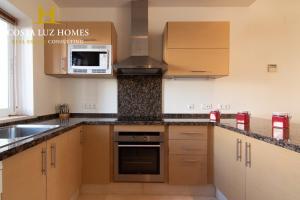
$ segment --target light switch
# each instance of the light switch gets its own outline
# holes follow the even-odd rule
[[[277,72],[277,64],[268,64],[268,69],[267,67],[268,72],[273,73]]]

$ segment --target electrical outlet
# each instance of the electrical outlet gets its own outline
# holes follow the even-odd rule
[[[191,105],[187,105],[188,110],[194,110],[195,109],[195,105],[193,104],[189,104]]]
[[[212,110],[213,106],[212,104],[201,104],[201,109],[207,111],[208,110]]]
[[[217,104],[217,108],[222,111],[227,111],[231,109],[231,105],[229,104]]]
[[[96,108],[96,104],[89,103],[85,103],[83,106],[84,110],[95,110]]]

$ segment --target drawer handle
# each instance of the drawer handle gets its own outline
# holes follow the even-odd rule
[[[203,149],[199,148],[193,148],[183,147],[184,150],[189,151],[201,151]]]
[[[86,38],[88,39],[84,39],[82,40],[88,42],[91,41],[98,41],[94,38]]]
[[[182,134],[188,134],[186,135],[195,134],[201,134],[201,132],[182,132]]]
[[[209,71],[199,70],[193,70],[190,72],[195,73],[205,73]]]
[[[200,160],[183,160],[183,162],[187,162],[191,163],[200,162]]]

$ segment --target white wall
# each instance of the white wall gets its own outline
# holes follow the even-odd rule
[[[117,83],[116,79],[73,79],[66,79],[62,80],[61,91],[61,101],[70,104],[71,110],[73,112],[84,112],[117,113]],[[130,55],[129,48],[130,40],[129,42],[130,24],[130,8],[126,7],[127,8],[66,8],[62,9],[62,19],[65,21],[113,21],[118,33],[118,59],[122,60]],[[95,108],[88,105],[95,105]],[[82,13],[79,16],[78,13]]]
[[[298,79],[300,70],[299,66],[300,38],[300,11],[300,1],[292,0],[288,2],[281,0],[257,0],[253,5],[247,8],[237,7],[151,7],[149,11],[150,55],[161,60],[162,50],[162,32],[166,21],[202,21],[227,20],[231,22],[231,35],[230,76],[214,80],[198,79],[192,79],[164,80],[164,113],[190,113],[209,112],[202,108],[201,104],[216,104],[231,105],[231,109],[223,112],[234,112],[242,110],[250,110],[253,116],[269,117],[273,111],[287,111],[293,115],[293,121],[300,121],[300,108],[298,104],[300,97],[297,93],[297,87],[300,83]],[[115,80],[81,80],[72,79],[63,81],[62,88],[62,99],[70,103],[76,112],[84,111],[83,104],[91,102],[85,102],[84,98],[75,98],[85,94],[82,90],[78,91],[72,83],[78,86],[84,83],[91,89],[92,85],[96,91],[87,98],[96,100],[97,112],[116,112],[116,101],[117,90]],[[119,45],[118,52],[120,60],[129,54],[129,41],[130,13],[128,8],[62,8],[63,20],[109,20],[114,22],[117,28]],[[267,73],[267,64],[278,64],[278,73]],[[194,110],[190,110],[187,105],[195,104]],[[98,101],[99,97],[103,101]],[[106,98],[107,95],[112,99]]]
[[[198,79],[187,80],[183,79],[175,80],[164,80],[163,86],[164,94],[164,113],[191,113],[208,112],[201,108],[201,104],[230,104],[232,109],[225,112],[235,112],[241,110],[250,110],[254,116],[269,117],[272,111],[287,111],[293,115],[293,121],[300,121],[300,110],[298,104],[300,97],[296,90],[299,84],[298,75],[300,71],[298,58],[300,50],[300,11],[300,2],[295,0],[287,2],[283,0],[258,0],[249,8],[228,7],[224,8],[202,7],[150,7],[149,12],[150,55],[161,60],[162,48],[162,32],[166,21],[195,20],[193,21],[227,20],[231,22],[231,53],[230,76],[214,80]],[[38,115],[53,113],[55,104],[61,102],[71,103],[72,112],[117,112],[117,85],[115,79],[58,79],[43,75],[43,44],[33,46],[34,100],[34,113]],[[129,56],[130,8],[60,8],[62,20],[93,21],[113,21],[117,29],[118,35],[118,55],[120,60]],[[28,1],[18,0],[9,0],[33,20],[37,15],[37,7],[41,0],[32,0]],[[278,73],[267,73],[267,64],[279,64]],[[96,109],[86,109],[84,104],[96,104]],[[195,104],[195,110],[190,110],[187,105]]]
[[[241,110],[250,110],[253,116],[270,117],[272,111],[287,111],[293,115],[293,121],[300,121],[300,110],[298,104],[300,97],[296,89],[300,82],[298,78],[300,70],[299,66],[300,38],[300,11],[300,2],[295,0],[288,1],[280,0],[258,0],[249,8],[227,7],[150,7],[149,12],[150,54],[157,59],[161,59],[162,51],[162,32],[166,21],[182,21],[186,20],[195,21],[227,20],[231,22],[231,53],[230,76],[214,80],[199,79],[185,80],[164,80],[164,113],[173,113],[208,112],[201,108],[201,104],[231,104],[231,109],[223,112],[235,112]],[[62,16],[64,20],[109,20],[114,22],[117,28],[119,47],[118,52],[120,60],[128,55],[130,16],[128,8],[62,8]],[[79,87],[80,83],[93,84],[96,89],[95,95],[88,97],[96,100],[103,99],[97,107],[99,112],[116,112],[116,96],[117,90],[115,81],[108,80],[114,84],[108,85],[109,89],[104,89],[100,86],[107,85],[105,80],[77,80],[73,79],[65,81],[62,87],[62,99],[67,101],[73,105],[76,112],[83,111],[82,104],[90,102],[79,101],[73,102],[75,97],[84,95],[84,91],[78,91],[73,86],[72,81]],[[267,64],[278,64],[279,68],[277,73],[267,73]],[[189,110],[187,105],[195,104],[195,110]],[[74,92],[65,92],[70,90]]]
[[[26,114],[42,115],[54,113],[55,109],[55,105],[60,102],[60,79],[55,78],[44,75],[44,47],[43,42],[39,42],[35,41],[32,46],[32,53],[28,52],[25,56],[29,56],[20,61],[18,64],[21,68],[23,67],[19,65],[32,65],[33,81],[33,94],[31,94],[29,90],[23,90],[23,101],[21,98],[21,104],[25,102],[25,106],[29,106],[28,104],[33,101],[33,109],[29,110],[23,107],[22,112]],[[25,15],[30,21],[26,23],[26,28],[31,28],[35,30],[39,29],[44,27],[36,24],[38,13],[38,6],[41,5],[47,11],[49,7],[56,4],[51,0],[9,0],[9,2]],[[40,37],[33,37],[37,40],[43,39]],[[57,7],[57,14],[59,14],[60,9]],[[28,76],[24,79],[21,81],[27,81]],[[33,99],[30,99],[29,95],[33,95]],[[31,23],[31,27],[28,24]],[[22,18],[21,21],[25,19]],[[32,55],[32,59],[30,58]],[[24,54],[24,48],[23,51]]]

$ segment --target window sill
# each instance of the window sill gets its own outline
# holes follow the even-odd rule
[[[33,116],[13,116],[9,117],[0,117],[0,124],[2,123],[6,123],[18,121],[23,120],[32,119],[36,117]]]

